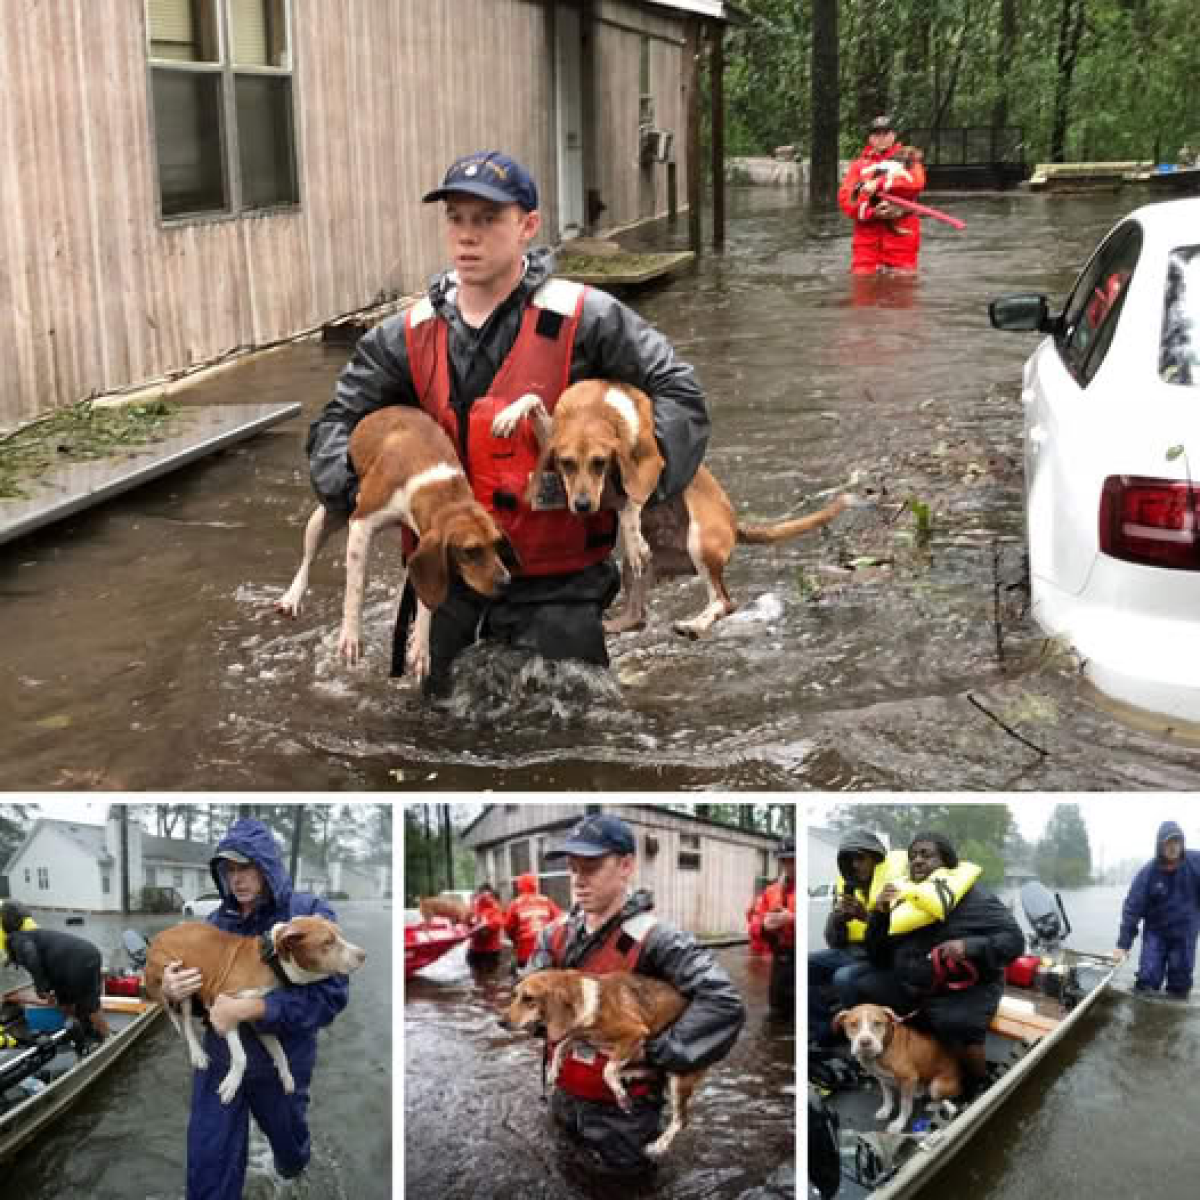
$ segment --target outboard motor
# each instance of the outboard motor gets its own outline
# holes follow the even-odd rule
[[[148,950],[148,944],[144,937],[132,929],[123,932],[122,940],[132,968],[140,973],[145,967]]]
[[[1029,880],[1020,889],[1021,904],[1032,933],[1030,940],[1030,949],[1036,952],[1052,952],[1060,948],[1072,931],[1060,894],[1051,892],[1037,880]]]

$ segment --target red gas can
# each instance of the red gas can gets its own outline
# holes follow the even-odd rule
[[[140,975],[128,975],[116,976],[110,975],[105,977],[104,988],[104,993],[111,996],[132,997],[140,997],[142,980]]]
[[[1038,969],[1041,961],[1038,955],[1025,955],[1015,959],[1007,965],[1005,975],[1008,983],[1017,987],[1030,988],[1034,986]]]

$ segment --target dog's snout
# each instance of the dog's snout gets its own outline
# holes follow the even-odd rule
[[[590,498],[581,495],[576,497],[574,501],[574,508],[577,513],[589,513],[593,508]]]

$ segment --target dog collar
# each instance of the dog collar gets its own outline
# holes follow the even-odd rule
[[[271,933],[267,932],[259,936],[259,942],[260,960],[269,966],[283,985],[290,985],[292,981],[287,976],[279,959]]]

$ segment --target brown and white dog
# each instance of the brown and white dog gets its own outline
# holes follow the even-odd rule
[[[468,906],[461,900],[454,897],[436,896],[420,898],[419,903],[419,910],[423,921],[428,922],[436,918],[444,918],[456,924],[468,922],[470,914]]]
[[[486,596],[494,596],[511,582],[505,560],[514,561],[510,544],[489,513],[476,501],[449,438],[434,419],[418,408],[393,405],[362,418],[351,436],[348,452],[361,483],[355,510],[349,517],[319,507],[312,513],[305,530],[303,560],[290,586],[274,607],[285,616],[297,617],[308,584],[311,565],[330,536],[349,522],[345,592],[339,652],[351,665],[361,658],[361,614],[371,540],[379,530],[392,526],[405,525],[419,538],[407,565],[419,604],[406,664],[419,681],[429,669],[428,638],[431,612],[445,600],[451,573],[455,571],[470,588]],[[402,574],[398,591],[402,594],[405,578]]]
[[[902,1133],[911,1118],[916,1096],[927,1091],[932,1101],[944,1103],[951,1116],[957,1109],[949,1100],[962,1094],[961,1069],[953,1056],[930,1035],[910,1027],[891,1009],[871,1004],[862,1004],[834,1015],[833,1029],[843,1031],[850,1041],[852,1054],[862,1068],[880,1082],[883,1104],[874,1116],[885,1121],[892,1113],[894,1086],[900,1099],[899,1113],[888,1126],[889,1133]]]
[[[209,1007],[221,993],[240,998],[263,996],[284,983],[263,953],[268,944],[281,973],[291,985],[311,984],[337,974],[349,974],[364,965],[366,952],[345,940],[335,922],[319,916],[302,916],[274,926],[264,939],[236,935],[204,922],[188,922],[163,930],[149,945],[145,972],[146,990],[151,999],[163,999],[169,1017],[187,1044],[191,1063],[196,1070],[205,1070],[209,1062],[193,1026],[191,997],[181,1001],[179,1014],[161,995],[163,970],[173,962],[200,970],[203,981],[197,997]],[[230,1052],[230,1068],[217,1090],[222,1103],[230,1104],[240,1086],[247,1060],[237,1027],[224,1036]],[[294,1083],[283,1047],[274,1035],[257,1034],[272,1059],[287,1095],[294,1091]]]
[[[552,1087],[573,1042],[585,1042],[609,1059],[603,1071],[603,1078],[625,1111],[632,1105],[621,1077],[642,1057],[645,1041],[677,1020],[689,1003],[679,991],[666,982],[629,972],[618,972],[594,977],[577,970],[551,970],[539,971],[520,981],[500,1023],[506,1028],[531,1030],[544,1025],[548,1039],[557,1045],[548,1076]],[[676,1135],[686,1126],[690,1099],[706,1072],[666,1075],[671,1121],[658,1139],[646,1147],[645,1153],[654,1159],[665,1155]]]
[[[499,412],[491,430],[496,437],[510,437],[523,418],[531,419],[542,453],[529,488],[532,496],[544,471],[557,471],[565,489],[567,507],[581,515],[596,512],[603,506],[617,506],[626,600],[624,612],[605,623],[607,633],[621,633],[644,625],[646,597],[656,575],[698,574],[706,584],[709,604],[695,617],[674,623],[675,632],[697,639],[735,609],[724,582],[724,571],[736,544],[769,544],[793,539],[829,523],[855,499],[843,493],[820,510],[805,517],[759,526],[741,525],[726,493],[711,471],[701,466],[680,499],[642,512],[654,492],[664,465],[655,440],[653,402],[634,386],[602,380],[586,380],[568,387],[557,400],[552,419],[537,395],[526,395]],[[611,485],[619,482],[621,495]]]

